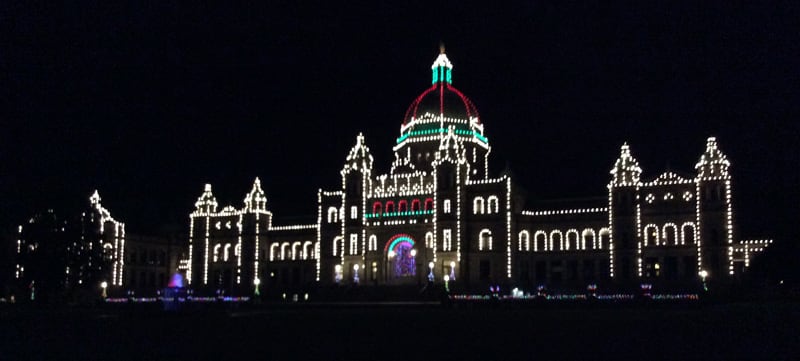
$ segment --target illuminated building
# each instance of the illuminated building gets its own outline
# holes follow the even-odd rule
[[[748,266],[753,255],[768,246],[772,241],[739,241],[736,236],[733,218],[730,164],[714,138],[709,138],[692,175],[669,171],[646,181],[629,145],[624,144],[611,170],[606,194],[594,199],[555,203],[533,202],[529,209],[510,174],[490,175],[488,168],[491,146],[476,106],[452,84],[452,64],[442,50],[432,66],[431,85],[409,105],[393,148],[394,157],[389,174],[373,174],[373,159],[364,136],[359,133],[343,164],[340,189],[318,191],[317,223],[276,226],[258,178],[244,198],[244,207],[226,206],[220,210],[210,184],[206,186],[190,216],[188,258],[183,261],[189,282],[194,288],[249,290],[259,281],[268,290],[341,284],[380,285],[419,285],[428,281],[441,282],[446,274],[451,287],[483,291],[492,285],[530,287],[541,285],[585,288],[587,284],[637,284],[641,282],[687,285],[697,281],[702,270],[714,280],[732,280]]]

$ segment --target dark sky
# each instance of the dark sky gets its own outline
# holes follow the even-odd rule
[[[492,147],[491,164],[495,174],[508,164],[533,199],[604,196],[610,169],[624,140],[630,143],[648,179],[668,168],[691,173],[708,136],[715,136],[732,163],[736,212],[742,237],[772,236],[790,241],[797,239],[799,160],[800,60],[797,5],[743,5],[608,4],[598,1],[579,6],[531,1],[500,7],[471,8],[455,3],[429,2],[420,7],[373,4],[345,8],[338,4],[306,6],[294,4],[235,9],[155,3],[129,6],[100,3],[72,7],[6,3],[2,5],[0,51],[0,225],[6,230],[26,219],[33,211],[49,208],[69,209],[84,205],[93,189],[99,189],[105,205],[134,232],[151,233],[165,223],[184,227],[205,182],[212,183],[219,203],[240,206],[256,175],[262,179],[272,210],[280,218],[315,214],[316,190],[340,185],[339,170],[358,132],[364,133],[381,172],[388,171],[392,148],[407,105],[430,84],[430,68],[442,40],[454,65],[453,84],[475,101]]]

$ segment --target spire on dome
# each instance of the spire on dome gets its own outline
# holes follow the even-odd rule
[[[245,206],[245,211],[266,211],[266,200],[265,194],[261,187],[260,179],[256,176],[253,186],[252,190],[247,194],[244,200]]]
[[[727,177],[730,164],[725,155],[718,147],[715,137],[709,137],[707,140],[707,146],[705,151],[701,156],[695,168],[698,172],[698,176],[703,179],[722,177]]]
[[[372,170],[373,158],[368,148],[365,143],[365,139],[362,133],[359,133],[357,137],[356,143],[350,151],[346,159],[346,163],[342,172],[342,174],[346,174],[351,170]]]
[[[100,204],[101,197],[99,195],[98,190],[95,190],[93,194],[90,197],[90,204],[94,206]]]
[[[431,68],[432,70],[432,84],[443,83],[452,84],[452,78],[451,73],[453,68],[452,64],[447,57],[444,50],[445,50],[443,43],[440,43],[440,53],[434,62]]]
[[[200,196],[195,204],[197,212],[212,213],[216,212],[218,204],[216,199],[212,193],[211,184],[206,184],[204,190],[203,194]]]
[[[632,157],[628,144],[624,143],[621,148],[621,153],[614,166],[610,172],[613,176],[612,185],[617,186],[630,186],[639,184],[642,171],[636,159]]]

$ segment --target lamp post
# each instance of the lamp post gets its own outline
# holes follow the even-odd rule
[[[451,279],[449,275],[444,275],[443,280],[444,278],[445,289],[448,293],[450,292],[449,287],[449,283],[450,279]]]
[[[355,264],[353,267],[354,271],[354,275],[353,282],[356,284],[360,283],[359,282],[359,277],[358,273],[359,269],[359,264]]]
[[[434,266],[434,262],[430,261],[428,265],[430,270],[429,274],[428,275],[428,279],[431,284],[434,280],[434,275],[433,270]]]
[[[708,277],[709,273],[704,269],[699,272],[699,275],[701,278],[704,291],[708,291],[708,288],[706,282],[706,278]]]
[[[257,277],[256,277],[253,282],[255,287],[254,294],[254,295],[258,296],[260,295],[260,291],[259,287],[261,282],[259,278]]]
[[[108,285],[106,281],[102,281],[100,285],[102,290],[102,294],[101,294],[104,299],[107,298],[107,289]]]
[[[449,279],[453,281],[457,280],[456,279],[455,274],[455,263],[456,262],[452,261],[450,263],[451,270],[450,271]]]

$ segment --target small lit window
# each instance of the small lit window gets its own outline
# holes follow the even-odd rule
[[[693,197],[693,194],[689,191],[685,191],[683,194],[683,199],[688,202],[689,201],[691,201]]]
[[[452,233],[450,229],[445,229],[443,232],[443,251],[451,251],[452,249]]]
[[[651,193],[646,196],[646,202],[650,204],[652,204],[655,198],[653,194]]]
[[[443,202],[444,213],[447,214],[451,213],[451,203],[450,199],[445,199]]]
[[[352,206],[350,212],[351,219],[356,219],[358,215],[358,210],[357,206]]]

